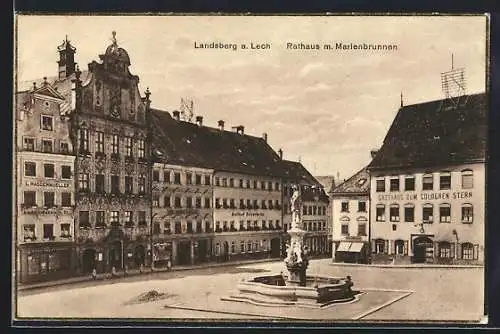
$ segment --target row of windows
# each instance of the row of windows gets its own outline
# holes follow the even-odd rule
[[[464,189],[469,189],[473,188],[473,174],[472,170],[465,170],[461,171],[461,187]],[[439,176],[439,190],[449,190],[452,186],[451,172],[441,172]],[[422,175],[422,190],[434,190],[434,175],[430,173]],[[393,192],[397,192],[401,191],[399,176],[389,177],[389,191]],[[415,191],[415,176],[410,175],[404,177],[404,191]],[[386,192],[386,178],[376,178],[376,192]]]
[[[41,138],[39,150],[44,153],[56,153],[55,146],[55,140],[47,138]],[[35,138],[31,137],[23,137],[23,150],[28,151],[36,151],[37,149],[35,142]],[[59,153],[65,154],[69,154],[69,144],[61,140],[60,145]]]
[[[43,192],[43,207],[48,208],[56,207],[58,204],[63,207],[72,207],[72,196],[70,192],[60,192],[60,203],[56,203],[56,199],[55,192],[47,192]],[[37,191],[24,191],[23,196],[23,205],[26,207],[33,207],[37,206]]]
[[[326,215],[326,208],[325,206],[307,205],[303,205],[302,212],[303,215]]]
[[[81,192],[86,192],[90,190],[89,175],[88,173],[80,173],[78,176],[78,190]],[[122,189],[119,175],[110,175],[110,187],[109,191],[113,194],[118,194],[122,193]],[[104,194],[107,190],[105,186],[105,174],[96,174],[95,177],[95,192]],[[124,183],[123,192],[126,194],[134,194],[134,176],[124,176]],[[138,183],[138,194],[145,194],[146,190],[146,176],[141,174],[137,179]]]
[[[244,221],[239,221],[238,229],[236,228],[235,221],[222,221],[222,226],[220,221],[215,221],[215,232],[225,232],[248,231],[271,230],[281,230],[280,220],[275,221],[271,220],[268,221],[264,220],[261,221],[257,220],[252,221],[250,220]]]
[[[120,221],[120,211],[110,211],[107,223],[106,218],[105,211],[95,211],[95,228],[103,228],[107,227],[108,223],[113,226],[121,226],[122,222],[127,228],[133,226],[135,221],[135,213],[132,211],[124,211]],[[92,227],[90,220],[90,211],[79,211],[79,224],[80,228],[88,228]],[[138,225],[147,225],[146,218],[146,211],[137,211],[137,219]]]
[[[60,167],[60,175],[57,175],[55,165],[50,163],[43,163],[43,176],[47,178],[55,178],[59,177],[62,179],[71,179],[72,175],[71,166],[64,165]],[[34,162],[28,162],[28,161],[24,163],[24,176],[31,177],[37,177],[37,164]]]
[[[194,198],[189,196],[185,197],[177,196],[173,197],[173,204],[171,196],[163,196],[163,207],[169,208],[173,207],[178,208],[186,207],[187,208],[210,208],[210,198],[196,197]],[[157,194],[153,194],[153,207],[160,207],[160,196]],[[203,199],[203,204],[202,202]]]
[[[272,191],[272,190],[276,191],[280,191],[280,183],[275,181],[274,186],[273,190],[273,181],[260,181],[254,180],[252,181],[247,179],[247,180],[242,179],[236,180],[233,178],[225,178],[215,177],[215,186],[226,187],[235,187],[253,189],[259,189]],[[238,183],[235,182],[238,181]]]
[[[475,245],[469,242],[465,242],[460,244],[460,251],[457,255],[458,259],[470,260],[474,260],[478,258],[478,253],[479,245]],[[439,258],[448,259],[455,258],[455,243],[451,243],[446,241],[442,241],[437,243],[437,252],[435,255]],[[377,239],[372,242],[374,242],[373,252],[379,254],[389,254],[389,240]],[[393,246],[392,253],[400,255],[406,255],[408,251],[408,245],[407,241],[399,240],[395,240]]]
[[[161,181],[166,183],[181,184],[181,172],[177,172],[165,171],[163,173],[163,179],[160,178],[160,171],[154,169],[152,177],[154,182],[159,182]],[[191,185],[192,184],[198,185],[202,185],[202,180],[204,185],[211,185],[211,175],[203,175],[195,173],[186,172],[183,184]]]
[[[36,224],[23,224],[23,237],[24,241],[36,241]],[[42,238],[45,240],[51,240],[55,239],[54,230],[54,224],[43,224],[43,234]],[[60,225],[60,232],[59,237],[63,239],[67,238],[71,238],[70,231],[70,223],[64,223]]]
[[[451,223],[451,204],[439,204],[439,222],[444,223]],[[470,204],[463,204],[461,207],[461,221],[464,223],[473,223],[473,206]],[[422,219],[423,223],[433,223],[434,219],[434,206],[431,204],[424,204],[422,207]],[[415,208],[412,204],[404,205],[404,222],[415,222]],[[400,222],[400,209],[399,205],[395,204],[389,206],[389,217],[391,222]],[[376,221],[381,222],[386,221],[386,206],[378,204],[376,208]]]
[[[268,251],[270,248],[268,241],[264,239],[259,241],[255,240],[256,241],[247,240],[249,241],[243,241],[243,240],[239,242],[239,249],[237,249],[237,243],[233,240],[229,249],[230,253],[234,254],[238,253],[250,253],[264,251]],[[215,255],[221,255],[221,244],[216,242],[215,249]]]
[[[357,236],[365,236],[367,235],[366,228],[366,223],[358,223],[357,228]],[[350,235],[349,228],[349,224],[345,223],[342,223],[341,228],[341,235],[348,236]]]
[[[345,202],[341,202],[341,212],[345,212],[346,213],[350,212],[349,203],[349,201],[343,201]],[[358,212],[366,212],[367,208],[366,207],[366,202],[364,201],[358,201]]]
[[[326,221],[309,221],[307,222],[303,222],[303,229],[306,231],[312,232],[317,231],[326,231],[327,228]]]
[[[171,222],[167,220],[163,224],[163,230],[161,224],[157,222],[153,223],[153,235],[166,234],[168,235],[173,233],[177,234],[190,233],[206,233],[213,232],[211,223],[208,221],[203,222],[201,221],[191,222],[193,221],[188,221],[184,224],[180,221],[176,221],[172,227]]]
[[[135,141],[137,149],[137,154],[138,158],[143,159],[145,158],[145,141],[142,139],[135,139],[129,136],[120,137],[118,134],[111,134],[110,150],[111,156],[119,156],[122,147],[125,158],[133,158],[134,142]],[[79,152],[87,155],[90,151],[89,146],[89,129],[79,129]],[[103,155],[106,154],[105,145],[105,132],[95,132],[95,142],[94,149],[95,153]]]
[[[252,200],[248,199],[245,200],[240,198],[239,203],[239,209],[267,209],[271,210],[276,209],[281,209],[281,206],[279,200],[260,200],[260,202],[256,199]],[[235,199],[229,199],[223,198],[222,200],[219,198],[215,198],[215,208],[218,209],[222,208],[227,209],[236,209]]]

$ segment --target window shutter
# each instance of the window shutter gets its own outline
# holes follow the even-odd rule
[[[450,243],[450,255],[453,260],[455,257],[455,243]]]
[[[478,260],[479,246],[480,245],[476,244],[474,245],[473,254],[473,258],[474,260]]]
[[[376,246],[375,241],[376,240],[372,239],[371,244],[372,253],[376,253]]]
[[[404,253],[402,254],[407,255],[408,255],[408,241],[404,241]]]
[[[457,255],[457,259],[461,259],[462,257],[462,244],[458,243],[457,244],[457,250],[456,248]]]
[[[433,245],[434,243],[433,254],[433,258],[435,258],[439,256],[439,253],[438,242],[434,242]]]
[[[384,251],[385,254],[389,254],[389,240],[385,240]]]

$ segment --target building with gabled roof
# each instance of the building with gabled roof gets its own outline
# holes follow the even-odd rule
[[[484,261],[485,195],[485,163],[486,159],[488,102],[486,93],[481,93],[403,106],[399,110],[379,150],[368,167],[371,175],[371,236],[373,257],[374,261],[386,261],[454,263],[480,263]]]
[[[338,185],[330,191],[330,195],[333,223],[333,230],[332,234],[333,246],[333,261],[340,262],[369,263],[370,259],[370,247],[369,243],[370,219],[369,213],[370,203],[370,176],[366,167],[364,167],[348,179]]]

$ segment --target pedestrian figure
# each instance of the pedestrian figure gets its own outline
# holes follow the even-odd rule
[[[96,280],[97,274],[95,267],[92,271],[92,277],[95,281]]]
[[[124,276],[127,276],[128,272],[128,266],[127,264],[124,268]]]
[[[353,283],[351,278],[352,277],[348,275],[347,277],[346,275],[346,283],[349,293],[352,293],[352,289]]]
[[[141,263],[139,269],[139,271],[142,275],[143,271],[143,264]]]
[[[392,260],[392,265],[395,265],[395,257],[393,257]]]
[[[111,274],[113,278],[117,276],[116,269],[114,265],[112,268]]]
[[[171,269],[171,265],[172,267],[171,262],[171,260],[168,260],[167,263],[167,268],[169,272]]]

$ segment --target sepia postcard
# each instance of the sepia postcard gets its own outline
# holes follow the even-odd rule
[[[151,15],[50,15],[16,14],[15,19],[13,150],[13,321],[52,320],[67,322],[78,320],[154,321],[166,325],[177,322],[318,323],[486,323],[485,294],[486,155],[488,126],[489,15]]]

